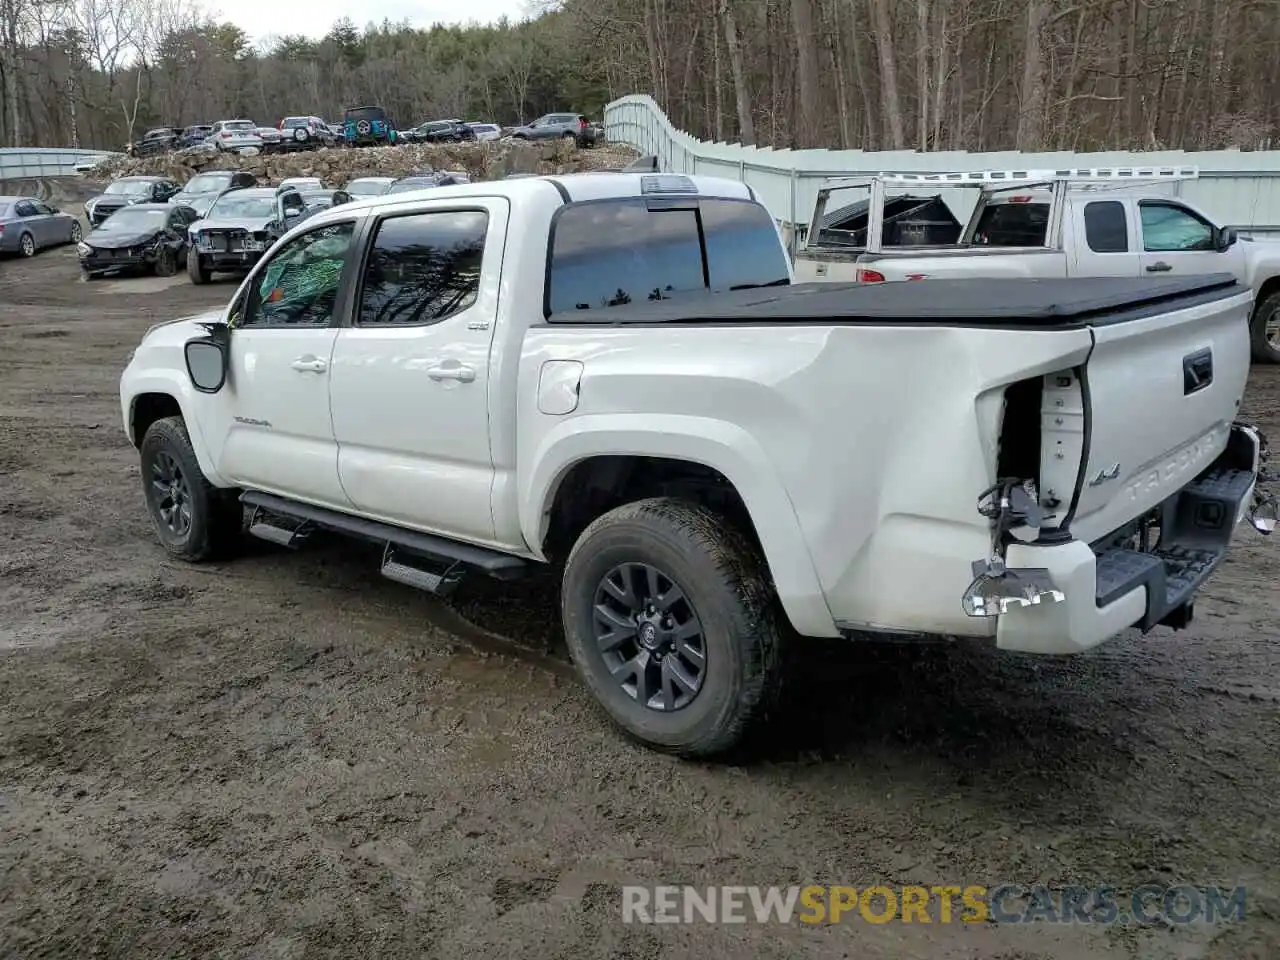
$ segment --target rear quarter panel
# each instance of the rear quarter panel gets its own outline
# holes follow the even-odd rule
[[[812,635],[833,635],[835,624],[881,626],[947,633],[965,619],[958,603],[971,571],[944,559],[957,553],[977,559],[989,550],[988,528],[976,511],[976,497],[993,481],[1003,386],[1012,381],[1082,363],[1091,343],[1089,331],[1015,332],[920,326],[726,326],[611,327],[534,327],[526,336],[518,396],[518,474],[523,494],[520,523],[530,546],[539,547],[557,484],[574,462],[595,454],[623,454],[676,457],[716,468],[736,486],[751,513],[785,607],[798,631]],[[537,404],[542,366],[550,360],[575,360],[583,364],[577,409],[566,415],[543,415]],[[920,580],[930,580],[928,592],[915,589]]]

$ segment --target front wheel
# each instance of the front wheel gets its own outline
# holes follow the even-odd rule
[[[1251,351],[1254,362],[1274,364],[1280,363],[1280,290],[1270,294],[1259,303],[1255,309],[1251,323]]]
[[[140,448],[141,472],[147,507],[159,540],[172,556],[194,563],[228,553],[240,539],[243,529],[243,509],[234,492],[212,487],[201,471],[182,417],[169,417],[157,421],[148,428]]]
[[[774,590],[763,559],[753,544],[724,518],[695,503],[668,498],[652,498],[621,506],[595,520],[577,541],[567,561],[562,589],[562,614],[568,648],[580,675],[612,720],[628,735],[655,748],[691,758],[720,754],[736,745],[765,711],[779,688],[781,626]]]
[[[206,284],[210,282],[212,271],[202,264],[198,252],[193,248],[189,248],[187,255],[187,271],[192,284]]]
[[[174,276],[178,271],[177,255],[173,249],[168,247],[162,247],[157,253],[153,268],[155,276],[165,278]]]

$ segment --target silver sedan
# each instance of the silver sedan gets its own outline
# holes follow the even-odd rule
[[[79,243],[83,230],[78,219],[36,198],[17,196],[0,196],[0,251],[32,256],[41,248],[64,244]]]

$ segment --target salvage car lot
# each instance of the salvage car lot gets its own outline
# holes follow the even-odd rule
[[[1122,638],[1076,660],[1027,659],[973,647],[873,648],[814,642],[794,659],[789,700],[749,765],[682,764],[621,741],[578,687],[558,645],[554,585],[541,581],[512,589],[468,581],[452,608],[384,580],[346,542],[288,557],[264,545],[236,563],[192,568],[167,562],[146,520],[133,452],[120,427],[116,381],[129,353],[149,324],[224,302],[235,280],[195,288],[180,278],[77,282],[74,251],[54,250],[0,268],[0,781],[0,955],[249,956],[656,956],[671,951],[717,956],[1024,957],[1266,957],[1280,952],[1280,884],[1274,823],[1280,756],[1276,544],[1246,531],[1203,594],[1191,630]],[[623,926],[618,888],[622,883],[876,883],[896,884],[1105,883],[1127,890],[1145,882],[1247,885],[1249,910],[1243,925],[1149,929],[843,923],[839,928]],[[1255,367],[1245,410],[1280,442],[1280,375]]]

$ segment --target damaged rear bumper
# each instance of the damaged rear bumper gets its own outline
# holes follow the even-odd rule
[[[1087,650],[1134,626],[1145,632],[1158,625],[1184,627],[1192,620],[1194,596],[1224,558],[1237,524],[1247,518],[1258,532],[1269,533],[1275,526],[1275,499],[1264,488],[1271,478],[1262,470],[1267,452],[1262,434],[1251,426],[1234,424],[1225,450],[1208,468],[1157,508],[1158,539],[1148,546],[1137,520],[1092,544],[1075,540],[1052,544],[1009,542],[1003,559],[1006,570],[1016,578],[1022,569],[1030,586],[1023,597],[1000,606],[996,626],[997,647],[1007,650],[1047,654],[1068,654]]]

